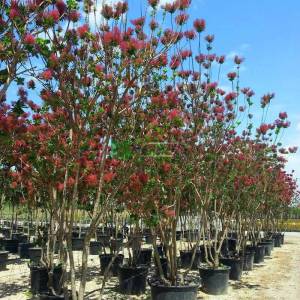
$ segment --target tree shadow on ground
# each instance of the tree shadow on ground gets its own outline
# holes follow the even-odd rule
[[[28,291],[28,287],[26,284],[22,284],[8,283],[1,283],[0,295],[0,299],[11,296],[16,295],[16,297],[18,293],[24,293]]]
[[[87,276],[86,281],[88,282],[96,279],[98,283],[102,282],[103,275],[102,277],[100,274],[100,267],[96,266],[91,266],[87,268]],[[75,273],[77,273],[76,279],[79,279],[81,274],[80,274],[79,270]]]
[[[237,282],[232,283],[232,285],[231,285],[233,289],[239,289],[244,288],[251,289],[255,289],[257,290],[262,289],[262,286],[258,284],[252,284],[245,282],[239,281],[235,281]]]
[[[14,254],[9,254],[7,262],[7,266],[12,265],[23,265],[25,264],[26,266],[29,261],[28,259],[21,259],[18,255]]]
[[[130,299],[149,300],[151,299],[149,286],[146,283],[146,292],[143,294],[139,296],[131,296],[125,295],[120,293],[119,288],[118,277],[110,277],[105,284],[104,292],[103,295],[103,299],[106,300],[126,300]],[[97,283],[100,283],[96,286],[94,291],[87,292],[84,298],[86,300],[94,300],[99,299],[99,293],[102,286],[102,284],[103,276],[100,275],[100,271],[99,267],[89,267],[88,270],[88,277],[89,277],[93,280],[94,280],[96,275],[97,277]]]

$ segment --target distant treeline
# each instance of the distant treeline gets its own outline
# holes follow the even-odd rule
[[[289,209],[289,219],[300,219],[300,207],[292,207],[290,208]]]

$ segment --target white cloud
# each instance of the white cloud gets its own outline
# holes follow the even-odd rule
[[[92,26],[92,27],[101,25],[104,19],[101,14],[102,8],[104,4],[113,5],[120,1],[121,0],[96,0],[94,3],[94,4],[90,13],[89,14],[90,25]]]
[[[247,51],[251,46],[251,45],[247,43],[242,43],[238,48],[238,49],[233,50],[229,52],[226,56],[227,59],[225,63],[226,65],[232,63],[232,62],[236,56],[244,58],[244,51]],[[246,68],[245,63],[243,63],[240,67],[240,72],[243,72],[247,71],[247,66]]]
[[[193,0],[192,3],[193,8],[198,8],[198,4],[203,4],[205,0]],[[177,0],[160,0],[159,5],[161,6],[166,4],[167,3],[173,3]]]
[[[239,56],[240,54],[236,51],[231,51],[226,55],[226,59],[227,58],[231,60],[234,59],[235,56]]]
[[[245,51],[247,51],[251,46],[251,45],[247,43],[244,43],[242,44],[236,49],[229,52],[226,57],[229,59],[234,59],[235,56],[239,56],[243,57]]]
[[[176,1],[177,0],[160,0],[159,4],[162,5],[166,4],[167,3],[172,3]]]
[[[240,72],[243,72],[247,71],[247,68],[244,64],[240,66]]]
[[[243,51],[248,50],[251,46],[251,45],[247,43],[243,43],[240,47],[241,50]]]
[[[294,174],[296,179],[297,177],[300,181],[300,154],[298,151],[297,153],[288,155],[287,160],[288,158],[287,166],[286,164],[286,169],[289,173],[290,172],[293,170],[296,172]]]
[[[98,5],[102,6],[103,4],[107,4],[111,5],[115,4],[121,0],[97,0],[95,1],[96,5]]]
[[[288,154],[286,157],[288,161],[286,165],[286,169],[289,173],[290,172],[295,169],[294,177],[299,179],[300,181],[300,133],[299,135],[300,127],[300,123],[299,121],[294,132],[290,131],[289,132],[282,142],[283,142],[283,146],[286,148],[295,146],[298,147],[298,151],[295,153]],[[288,129],[292,130],[292,127]]]
[[[231,92],[232,91],[232,87],[228,85],[221,85],[217,87],[219,88],[226,92],[227,93]]]

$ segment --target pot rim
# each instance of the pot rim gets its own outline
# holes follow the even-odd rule
[[[124,264],[120,266],[120,269],[134,270],[137,269],[142,270],[140,269],[148,270],[149,268],[149,266],[143,264],[135,266],[131,266]]]
[[[224,265],[220,266],[220,265],[216,268],[206,265],[200,264],[199,268],[199,272],[201,270],[208,270],[223,271],[230,271],[231,267]]]
[[[192,289],[197,288],[197,290],[200,286],[200,283],[195,283],[188,285],[175,285],[167,286],[161,283],[156,284],[156,283],[150,281],[156,278],[158,277],[150,277],[148,278],[147,279],[147,283],[148,283],[150,287],[166,288],[175,289]],[[158,279],[159,281],[159,278]]]

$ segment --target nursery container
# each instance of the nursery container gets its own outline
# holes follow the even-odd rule
[[[151,299],[154,300],[196,300],[197,298],[197,291],[199,287],[199,285],[182,286],[167,286],[159,284],[152,283],[148,282],[151,288]]]
[[[120,254],[118,254],[111,266],[108,274],[110,275],[108,276],[117,276],[120,265],[122,265],[124,257],[124,255]],[[99,255],[100,259],[101,275],[102,275],[105,273],[106,269],[113,258],[115,256],[112,254],[103,254]]]
[[[18,255],[19,255],[21,259],[28,259],[29,257],[29,248],[32,248],[34,245],[31,243],[25,242],[27,243],[19,243],[18,248]]]
[[[99,251],[100,252],[102,248],[101,246],[101,242],[97,241],[90,241],[90,250],[89,254],[92,255],[99,255]]]
[[[28,255],[31,262],[37,264],[40,262],[42,255],[42,248],[38,248],[32,247],[34,248],[28,248]]]
[[[243,258],[243,271],[249,271],[253,269],[253,267],[255,251],[245,251],[242,256]]]
[[[5,250],[11,253],[16,254],[18,253],[18,244],[19,244],[18,240],[12,239],[4,239],[3,241]]]
[[[142,265],[146,265],[150,266],[151,264],[152,253],[152,249],[142,249],[134,253],[134,257],[135,256],[137,260],[137,264]]]
[[[145,293],[146,287],[146,280],[148,272],[148,266],[138,266],[134,267],[128,266],[120,266],[119,271],[119,289],[120,293],[124,294],[133,295],[140,295],[144,293]]]
[[[220,261],[223,265],[230,267],[229,278],[231,280],[240,280],[241,278],[242,272],[243,260],[240,258],[221,258]]]
[[[218,268],[212,268],[205,266],[200,266],[199,271],[201,279],[202,285],[201,289],[206,293],[213,295],[222,295],[227,293],[229,277],[230,267],[227,266],[223,266]]]
[[[72,250],[75,251],[82,251],[83,249],[84,243],[84,239],[82,238],[72,238]]]
[[[181,267],[184,268],[189,268],[191,264],[194,251],[192,250],[181,250],[180,253]],[[197,250],[195,254],[195,255],[192,267],[193,270],[197,270],[199,267],[200,262],[201,264],[201,254],[200,250]]]
[[[9,252],[7,251],[0,251],[0,271],[3,270],[7,269],[6,268],[8,257]]]

